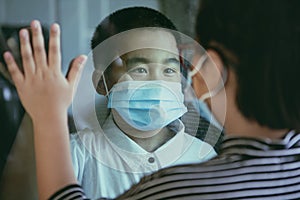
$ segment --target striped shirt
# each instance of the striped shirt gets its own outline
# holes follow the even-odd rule
[[[227,137],[224,141],[219,156],[205,163],[176,166],[164,169],[143,178],[140,183],[132,187],[131,189],[117,199],[209,199],[213,200],[222,199],[262,199],[266,200],[270,199],[274,200],[291,199],[300,199],[300,134],[290,131],[280,140],[261,140],[250,138]]]
[[[83,190],[80,185],[76,184],[73,184],[66,187],[52,195],[49,199],[52,200],[66,200],[64,199],[73,200],[88,200],[85,195],[83,191]]]

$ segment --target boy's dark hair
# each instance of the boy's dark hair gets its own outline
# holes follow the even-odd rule
[[[253,0],[249,1],[231,0],[227,1],[209,0],[205,0],[201,5],[197,21],[196,30],[200,43],[206,48],[210,47],[211,42],[215,42],[234,54],[237,58],[237,63],[227,58],[225,63],[234,70],[237,77],[237,103],[240,110],[245,116],[271,128],[278,129],[300,129],[300,100],[299,85],[300,63],[300,1],[296,0]],[[222,49],[217,50],[222,53]]]
[[[128,7],[130,8],[125,8],[117,11],[111,14],[102,21],[96,28],[93,36],[91,42],[91,48],[93,49],[99,45],[102,42],[112,36],[125,31],[137,28],[150,27],[157,27],[169,29],[173,30],[177,30],[175,26],[166,16],[159,12],[153,9],[145,7]]]

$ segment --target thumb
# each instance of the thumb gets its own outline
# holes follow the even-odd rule
[[[82,72],[82,70],[84,66],[87,59],[88,58],[84,55],[81,55],[79,56],[73,60],[72,61],[71,65],[69,69],[69,71],[67,75],[67,79],[69,83],[73,86],[79,78]]]

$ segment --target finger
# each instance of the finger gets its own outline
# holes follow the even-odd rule
[[[70,72],[70,70],[72,67],[72,66],[76,60],[76,58],[73,58],[69,64],[68,69],[66,75],[66,77],[68,77]]]
[[[55,23],[55,24],[52,25],[50,31],[49,49],[49,67],[58,70],[60,70],[61,66],[61,59],[60,42],[60,30],[59,25]]]
[[[75,85],[76,81],[80,80],[79,79],[87,57],[83,55],[82,55],[80,56],[79,56],[74,60],[70,69],[69,68],[69,72],[67,78],[68,82],[73,86]]]
[[[30,43],[29,35],[28,30],[24,29],[23,28],[20,32],[20,33],[21,53],[23,66],[25,75],[25,77],[28,75],[33,74],[35,71],[35,65],[32,53],[32,51]]]
[[[36,63],[36,67],[40,68],[41,69],[45,69],[47,66],[47,60],[45,51],[44,40],[41,27],[40,22],[36,20],[35,20],[31,22],[32,36],[32,42],[34,54],[34,58]]]
[[[5,52],[4,55],[3,55],[8,68],[9,72],[11,75],[12,79],[15,84],[17,88],[22,84],[24,80],[24,76],[17,65],[11,53],[9,52]]]

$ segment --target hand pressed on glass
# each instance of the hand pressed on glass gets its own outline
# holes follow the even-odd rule
[[[7,52],[4,55],[9,70],[15,83],[22,102],[27,111],[34,120],[44,116],[47,117],[43,113],[46,112],[50,115],[54,112],[66,111],[71,102],[74,91],[74,85],[79,76],[79,72],[83,63],[86,58],[83,56],[78,56],[72,65],[71,70],[67,78],[60,72],[61,65],[60,40],[60,30],[58,24],[53,24],[50,31],[49,50],[48,59],[45,51],[43,38],[39,21],[34,21],[31,23],[32,35],[32,45],[31,47],[29,34],[27,30],[23,29],[20,31],[21,53],[23,59],[24,75],[19,69],[11,53]],[[44,111],[42,114],[41,110]]]
[[[36,20],[31,23],[32,35],[32,42],[30,42],[29,32],[25,29],[20,30],[21,53],[24,71],[24,75],[19,69],[11,53],[7,51],[4,55],[5,60],[14,82],[23,105],[33,120],[34,136],[35,153],[39,199],[47,199],[57,189],[70,183],[76,183],[76,179],[72,170],[72,163],[70,158],[67,119],[67,110],[71,102],[80,72],[86,57],[82,55],[77,57],[72,64],[70,71],[67,78],[61,73],[60,32],[59,27],[56,23],[51,26],[50,34],[48,58],[45,49],[40,23]]]

